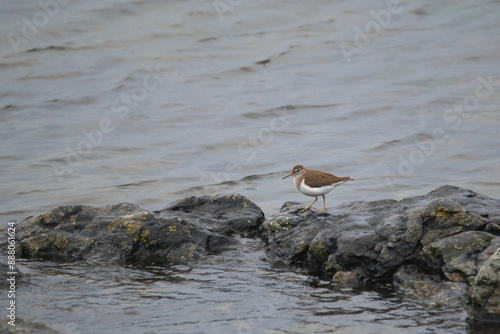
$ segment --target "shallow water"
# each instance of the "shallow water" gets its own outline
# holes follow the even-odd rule
[[[271,216],[287,199],[307,203],[311,200],[298,193],[290,180],[280,180],[296,163],[357,179],[334,190],[326,199],[330,207],[349,201],[404,197],[423,194],[445,183],[465,187],[499,199],[500,75],[498,64],[500,52],[500,3],[488,1],[404,1],[392,8],[387,1],[286,2],[240,1],[71,1],[43,8],[39,3],[0,1],[0,71],[0,220],[4,223],[44,212],[63,204],[103,205],[129,201],[153,211],[183,196],[222,193],[240,193],[250,198]],[[61,313],[83,333],[87,327],[103,333],[117,329],[132,332],[162,331],[171,326],[171,332],[201,332],[247,326],[246,318],[260,324],[247,330],[261,332],[283,329],[289,332],[325,332],[327,327],[347,331],[365,327],[372,331],[423,332],[440,322],[459,333],[468,331],[461,311],[421,306],[386,289],[360,292],[331,290],[327,283],[309,284],[313,278],[270,267],[256,248],[252,252],[257,267],[229,264],[194,264],[188,272],[123,268],[108,269],[27,261],[23,266],[39,286],[60,286],[68,295],[58,304],[59,289],[45,290],[25,304],[26,318],[52,325]],[[89,302],[96,301],[96,313],[110,321],[89,322],[79,315]],[[273,309],[269,316],[251,303],[264,297],[263,306]],[[152,288],[152,297],[134,291]],[[175,295],[178,284],[190,293]],[[274,302],[277,295],[292,301]],[[415,315],[406,320],[396,312]],[[208,318],[209,328],[197,323]],[[52,304],[47,309],[43,306],[49,298]]]
[[[258,240],[241,239],[242,245],[233,251],[187,266],[136,268],[132,267],[84,266],[46,262],[24,262],[21,266],[31,284],[27,286],[22,285],[22,294],[18,301],[21,306],[19,313],[28,315],[63,333],[116,333],[118,328],[123,333],[352,333],[421,333],[425,332],[468,333],[468,327],[465,322],[466,315],[461,309],[424,304],[394,292],[390,285],[381,284],[364,290],[338,289],[329,281],[308,276],[298,271],[291,271],[270,266]]]

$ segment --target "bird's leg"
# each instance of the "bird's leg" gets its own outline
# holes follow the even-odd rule
[[[309,205],[303,208],[301,212],[303,212],[311,208],[311,207],[317,200],[318,199],[317,196],[316,196],[314,201]]]
[[[323,212],[326,210],[326,202],[325,195],[321,195],[323,196],[324,208],[318,211]]]

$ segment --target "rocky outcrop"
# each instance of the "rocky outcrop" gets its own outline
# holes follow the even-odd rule
[[[500,246],[500,201],[481,195],[469,190],[451,186],[442,186],[424,196],[407,198],[400,201],[386,200],[347,203],[323,213],[312,211],[300,212],[296,203],[285,203],[279,213],[268,218],[260,227],[259,236],[266,243],[269,254],[276,261],[305,268],[311,272],[331,275],[339,285],[360,286],[378,279],[392,279],[397,286],[414,295],[441,303],[464,303],[468,289],[477,279],[479,271]],[[490,309],[497,313],[499,309]]]
[[[108,262],[140,264],[183,263],[199,258],[207,254],[220,252],[230,246],[238,244],[233,235],[251,236],[255,234],[264,217],[262,210],[245,197],[238,195],[215,197],[190,197],[180,200],[163,210],[156,212],[148,212],[133,204],[124,203],[101,207],[93,207],[80,205],[62,206],[42,215],[30,218],[17,225],[17,255],[23,257],[38,257],[62,260],[82,260],[100,262]]]
[[[43,258],[67,261],[77,260],[101,263],[138,264],[160,264],[185,263],[212,254],[216,254],[238,245],[237,236],[250,237],[259,236],[263,241],[272,260],[290,266],[299,266],[315,274],[328,275],[341,286],[362,286],[377,280],[392,280],[395,286],[408,293],[436,304],[466,305],[474,319],[500,320],[500,201],[469,190],[451,186],[443,186],[425,195],[396,200],[363,201],[348,203],[322,213],[314,211],[300,212],[297,203],[285,202],[280,212],[265,220],[262,210],[245,197],[238,195],[211,197],[190,197],[177,201],[163,210],[148,212],[135,205],[124,203],[101,207],[76,205],[59,207],[47,213],[27,219],[16,226],[16,256]]]

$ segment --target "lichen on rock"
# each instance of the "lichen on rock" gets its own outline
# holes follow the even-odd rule
[[[467,299],[468,308],[473,317],[480,319],[494,320],[500,323],[500,248],[498,248],[495,253],[491,256],[481,268],[474,280]]]
[[[176,263],[188,262],[237,244],[234,235],[255,235],[257,229],[264,219],[263,211],[243,195],[228,195],[216,197],[190,197],[176,202],[163,210],[154,213],[148,212],[133,204],[123,203],[100,207],[78,205],[60,206],[47,213],[27,219],[18,225],[17,240],[18,254],[23,257],[35,257],[62,260],[82,260],[96,262],[111,262],[141,264]]]
[[[500,221],[500,200],[490,198],[467,189],[451,186],[442,186],[425,195],[396,200],[363,201],[347,203],[322,213],[311,210],[302,213],[295,203],[285,203],[279,213],[268,217],[259,230],[259,236],[265,243],[271,259],[293,266],[305,267],[311,272],[332,277],[333,281],[341,286],[351,285],[355,287],[379,280],[392,279],[395,285],[408,293],[433,303],[464,304],[467,292],[478,276],[478,272],[500,245],[500,234],[496,227]],[[293,247],[278,247],[285,244]],[[489,307],[496,312],[496,307]],[[286,221],[286,229],[282,228]]]

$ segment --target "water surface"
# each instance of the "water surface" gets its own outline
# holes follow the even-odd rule
[[[280,180],[297,163],[357,180],[336,189],[327,198],[328,207],[355,200],[396,199],[423,194],[445,183],[460,186],[500,199],[500,142],[499,1],[401,1],[399,6],[388,6],[390,2],[334,1],[301,2],[255,1],[72,1],[43,9],[38,2],[0,1],[0,74],[0,220],[4,223],[44,212],[63,204],[105,205],[128,201],[154,211],[183,196],[239,192],[254,201],[269,215],[276,213],[285,200],[309,202],[288,180]],[[328,282],[270,266],[257,241],[243,241],[250,253],[214,256],[213,263],[195,263],[186,268],[144,269],[26,261],[22,266],[33,284],[20,291],[20,316],[67,332],[134,333],[160,332],[185,333],[230,331],[279,333],[370,332],[419,333],[429,331],[466,334],[465,314],[460,310],[420,304],[385,287],[359,291],[337,290]]]

